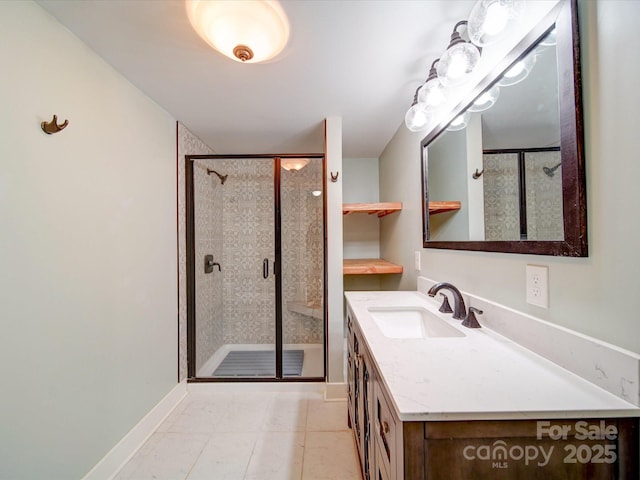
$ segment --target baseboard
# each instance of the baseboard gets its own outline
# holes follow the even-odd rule
[[[347,389],[345,383],[325,383],[325,400],[330,401],[339,401],[347,399]]]
[[[111,480],[122,468],[153,433],[157,428],[187,394],[187,385],[184,381],[179,383],[150,411],[85,475],[82,480]]]

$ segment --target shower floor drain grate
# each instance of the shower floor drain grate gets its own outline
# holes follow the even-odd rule
[[[230,351],[212,375],[216,377],[243,376],[262,376],[275,377],[275,351],[255,350],[250,350],[246,351]],[[283,350],[283,376],[302,376],[302,371],[304,354],[304,350]]]

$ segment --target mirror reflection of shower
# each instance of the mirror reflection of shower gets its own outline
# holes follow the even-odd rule
[[[228,173],[227,175],[222,175],[216,171],[211,169],[207,169],[207,174],[210,175],[213,173],[214,174],[220,179],[222,185],[223,185],[228,177]]]

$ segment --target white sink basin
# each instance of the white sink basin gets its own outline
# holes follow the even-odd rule
[[[413,306],[411,307],[372,307],[368,309],[374,321],[384,336],[391,338],[401,339],[406,338],[431,338],[454,337],[463,337],[466,335],[426,309],[422,307]]]

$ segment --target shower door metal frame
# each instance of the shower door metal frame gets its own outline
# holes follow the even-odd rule
[[[271,154],[185,155],[186,237],[186,269],[187,353],[187,381],[191,383],[232,382],[324,382],[327,377],[328,356],[327,333],[328,322],[327,301],[327,277],[326,188],[327,184],[326,173],[326,154]],[[196,377],[196,295],[195,222],[194,179],[193,160],[211,160],[215,159],[272,159],[274,168],[274,238],[275,242],[274,259],[274,266],[276,270],[275,285],[275,346],[276,366],[275,377]],[[283,351],[282,298],[281,200],[280,196],[281,180],[281,158],[299,158],[322,159],[323,210],[322,214],[323,232],[323,350],[324,357],[323,368],[323,377],[284,377],[282,359]]]

